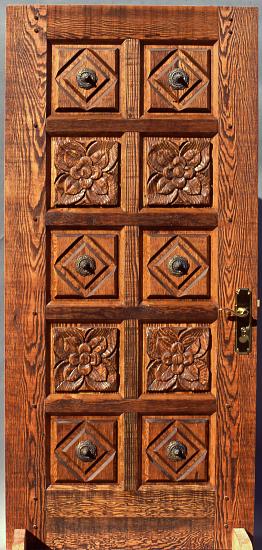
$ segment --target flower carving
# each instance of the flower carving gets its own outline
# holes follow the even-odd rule
[[[118,330],[115,328],[90,328],[86,329],[72,328],[66,328],[54,327],[54,336],[55,370],[54,372],[55,386],[56,391],[61,392],[88,391],[116,391],[118,387],[117,356],[117,342]]]
[[[147,195],[148,205],[165,205],[182,204],[187,205],[206,204],[210,204],[210,141],[207,139],[193,138],[186,140],[162,140],[155,143],[149,151],[147,162],[150,170],[150,174],[147,184]]]
[[[161,391],[176,391],[180,390],[195,391],[204,391],[209,389],[209,356],[208,352],[210,336],[208,328],[179,328],[166,327],[159,329],[147,328],[147,353],[150,359],[147,369],[147,389],[154,392]]]
[[[119,145],[116,141],[107,139],[95,140],[86,144],[71,138],[58,138],[55,151],[55,165],[57,172],[55,183],[56,194],[55,195],[55,205],[68,206],[75,204],[94,205],[117,205],[118,201],[118,149]]]

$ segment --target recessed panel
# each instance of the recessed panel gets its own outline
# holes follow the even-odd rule
[[[168,113],[186,111],[186,112],[197,111],[207,112],[211,110],[211,47],[206,46],[162,45],[147,45],[145,48],[145,99],[144,104],[145,112],[152,113]]]
[[[78,45],[70,45],[63,44],[59,45],[53,45],[52,50],[53,71],[52,74],[52,110],[59,112],[66,112],[70,111],[77,112],[116,112],[119,108],[119,63],[120,47],[116,45],[100,44]]]
[[[52,417],[51,422],[51,483],[84,483],[89,484],[116,483],[118,480],[118,428],[119,418],[108,416],[103,417],[99,416],[91,417],[62,417]]]
[[[191,481],[189,482],[208,481],[208,444],[209,420],[205,418],[173,417],[169,416],[153,417],[143,417],[143,446],[142,475],[143,483],[152,482],[166,482],[166,483]]]
[[[143,240],[143,254],[144,264],[143,275],[144,279],[143,290],[144,299],[176,299],[184,297],[209,297],[210,269],[210,235],[203,233],[178,233],[173,231],[155,230],[144,231]]]
[[[119,277],[119,267],[124,249],[123,235],[120,231],[104,230],[64,231],[55,231],[52,235],[52,255],[51,274],[52,282],[51,293],[53,298],[83,298],[96,301],[98,299],[118,299],[121,293],[122,283]]]

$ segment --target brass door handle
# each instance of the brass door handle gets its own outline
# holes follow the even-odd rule
[[[239,307],[234,310],[230,308],[219,308],[218,312],[219,311],[231,314],[233,316],[241,318],[247,317],[249,315],[249,311],[247,308],[241,307]]]
[[[235,337],[235,351],[240,354],[250,354],[252,347],[252,294],[249,288],[241,288],[236,291],[235,300],[235,309],[227,308],[219,308],[218,312],[225,312],[236,318]]]

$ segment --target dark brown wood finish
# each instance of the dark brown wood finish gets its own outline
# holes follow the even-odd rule
[[[52,550],[117,550],[121,548],[177,550],[230,550],[234,526],[253,530],[254,479],[255,353],[257,230],[256,220],[257,138],[256,10],[252,8],[70,5],[8,8],[7,46],[6,249],[7,433],[8,529],[7,550],[11,550],[13,528],[27,529]],[[234,352],[235,321],[222,310],[234,306],[235,290],[241,286],[251,288],[253,295],[253,354],[242,357]],[[186,73],[186,87],[177,91],[171,84],[171,73],[178,68]],[[20,531],[15,534],[15,548],[26,548],[31,536]],[[83,69],[88,70],[92,86],[82,87]]]
[[[220,8],[219,13],[220,38],[219,43],[219,104],[220,120],[219,143],[219,256],[221,260],[219,274],[219,299],[220,307],[233,307],[236,288],[250,288],[253,294],[253,340],[252,355],[238,355],[233,352],[235,338],[234,327],[222,313],[218,335],[218,361],[217,398],[218,414],[217,431],[218,435],[217,448],[217,512],[216,543],[218,548],[231,547],[231,533],[234,526],[243,526],[249,533],[253,534],[254,522],[253,506],[254,498],[255,409],[256,395],[256,330],[257,308],[257,126],[258,122],[257,105],[257,8]],[[245,151],[245,158],[242,158],[241,151]]]
[[[7,549],[11,548],[14,529],[27,529],[43,540],[44,532],[45,480],[46,476],[43,404],[45,395],[45,220],[46,178],[45,146],[46,80],[46,33],[47,11],[45,6],[10,6],[7,11],[6,76],[6,149],[5,184],[6,224],[5,228],[6,312],[6,450],[6,469],[7,491],[6,496],[7,530]]]
[[[99,6],[95,5],[91,6],[65,6],[54,5],[48,7],[48,23],[47,36],[49,40],[73,40],[77,41],[89,39],[96,40],[106,39],[110,41],[129,38],[135,38],[147,41],[158,40],[175,40],[175,44],[181,41],[197,43],[214,43],[218,37],[218,11],[216,7],[190,7],[190,27],[188,23],[189,12],[186,7],[157,6],[153,8],[149,6]]]
[[[96,226],[105,227],[134,225],[147,227],[154,226],[156,218],[156,212],[143,211],[140,213],[127,213],[116,211],[112,212],[112,208],[109,212],[101,213],[90,208],[88,212],[73,208],[69,209],[51,209],[46,212],[46,224],[51,227],[77,227]],[[157,209],[157,220],[160,227],[168,227],[172,226],[178,229],[182,228],[195,229],[199,227],[202,229],[211,229],[217,227],[218,217],[216,209],[211,208],[207,210],[199,208],[195,211],[184,209],[179,209],[179,212],[167,211],[163,209]]]
[[[210,114],[206,114],[204,119],[192,113],[188,119],[183,113],[173,115],[172,121],[168,118],[162,121],[158,114],[157,123],[157,129],[159,133],[167,134],[170,132],[174,135],[182,136],[180,135],[191,136],[195,133],[199,136],[212,136],[216,134],[218,127],[218,123],[216,118]],[[108,114],[104,114],[104,118],[102,119],[91,113],[89,115],[92,126],[96,128],[98,132],[110,134],[121,132],[139,131],[145,134],[150,134],[152,130],[152,121],[146,118],[140,119],[131,119],[127,120],[119,116],[114,116],[114,126]],[[69,113],[66,119],[64,114],[59,115],[50,115],[46,122],[46,126],[48,133],[52,136],[92,135],[93,131],[86,123],[86,119],[81,115],[76,115]]]

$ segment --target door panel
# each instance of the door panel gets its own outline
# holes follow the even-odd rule
[[[179,298],[184,296],[191,297],[209,297],[210,269],[210,239],[209,235],[192,233],[176,233],[159,229],[158,231],[144,231],[143,237],[144,275],[144,299],[166,299]]]
[[[122,232],[100,230],[100,231],[63,232],[65,231],[56,232],[52,235],[53,255],[53,259],[51,267],[51,273],[53,273],[52,296],[55,298],[64,297],[68,297],[90,298],[90,300],[101,299],[116,299],[120,297],[122,293],[122,282],[119,275],[119,267],[124,261],[124,245]]]
[[[167,138],[151,137],[149,138],[144,138],[144,164],[146,168],[144,176],[144,206],[157,207],[192,206],[203,205],[212,206],[212,146],[210,138],[185,138],[175,139],[171,137]]]
[[[191,481],[208,481],[209,478],[208,473],[209,469],[208,464],[208,425],[209,423],[207,419],[198,418],[148,417],[143,418],[143,431],[145,439],[144,444],[145,444],[144,451],[142,483],[159,482],[171,484],[174,482]]]
[[[61,417],[51,418],[51,483],[78,483],[97,484],[97,487],[103,487],[103,484],[116,484],[121,478],[121,467],[120,460],[121,452],[119,448],[118,439],[122,432],[118,435],[120,418],[99,416],[101,417]]]
[[[210,112],[211,108],[211,85],[212,81],[211,70],[211,62],[212,48],[203,46],[193,46],[181,45],[177,46],[160,44],[162,45],[146,45],[144,49],[145,108],[145,112],[154,113],[171,113],[184,111],[189,112]],[[187,86],[183,86],[183,77]],[[175,90],[172,85],[177,84]],[[178,68],[181,72],[177,73]]]
[[[94,324],[91,326],[56,326],[52,328],[52,385],[55,392],[77,392],[81,391],[96,392],[115,392],[119,390],[120,378],[120,364],[122,348],[122,339],[123,337],[121,325],[104,325]]]
[[[95,137],[86,139],[81,138],[58,138],[52,140],[52,160],[51,205],[59,207],[71,207],[75,205],[80,206],[119,206],[120,194],[121,189],[119,167],[120,169],[120,140],[117,138],[97,138]]]
[[[192,391],[206,391],[210,389],[211,383],[210,353],[211,343],[210,327],[177,327],[173,325],[144,325],[144,384],[145,392],[159,392],[163,393],[167,392]]]
[[[89,44],[85,45],[74,46],[66,45],[54,45],[52,49],[52,104],[54,111],[61,112],[79,112],[83,111],[100,112],[114,112],[119,110],[119,63],[120,47],[108,44],[101,45]]]
[[[7,476],[8,550],[11,546],[12,528],[28,528],[52,550],[120,550],[126,549],[230,550],[232,527],[253,528],[256,283],[256,103],[256,10],[252,8],[112,6],[82,6],[14,6],[8,9],[7,138],[6,172],[7,190]],[[234,309],[235,291],[240,287],[250,288],[253,295],[253,353],[243,357],[235,352],[235,318],[226,316],[225,308]],[[31,59],[30,72],[24,59]]]

